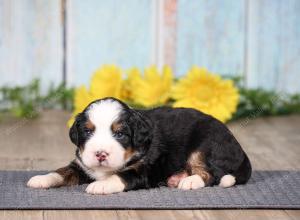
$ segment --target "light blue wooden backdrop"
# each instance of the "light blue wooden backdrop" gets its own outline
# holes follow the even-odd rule
[[[192,65],[196,64],[205,67],[214,72],[232,75],[239,75],[243,73],[244,61],[245,20],[245,1],[228,0],[216,1],[201,1],[180,0],[178,7],[178,33],[177,58],[176,69],[179,74],[185,73]]]
[[[161,6],[163,0],[84,0],[66,0],[66,48],[63,47],[62,0],[0,0],[0,85],[20,85],[28,83],[33,77],[41,77],[45,89],[51,82],[60,83],[66,73],[67,84],[71,86],[83,84],[87,84],[93,71],[103,64],[112,63],[118,64],[125,69],[132,66],[143,68],[156,62],[158,58],[158,51],[163,50],[157,41],[161,34],[161,13],[165,12]],[[300,0],[174,0],[176,7],[176,33],[175,63],[173,67],[177,76],[182,75],[194,64],[206,67],[212,71],[218,73],[244,76],[245,85],[252,87],[260,87],[288,92],[300,92]],[[66,56],[66,72],[63,71],[63,56],[64,52]]]
[[[67,2],[67,15],[68,20],[67,25],[67,58],[68,70],[67,74],[68,84],[87,83],[92,72],[102,64],[116,64],[126,69],[135,66],[142,68],[150,64],[151,48],[154,46],[151,37],[151,1],[145,0],[128,0],[124,1],[118,0],[102,0],[98,1],[90,0],[73,0]]]
[[[0,0],[0,85],[20,85],[28,83],[35,77],[41,78],[44,86],[48,86],[50,82],[59,83],[62,79],[62,31],[61,27],[60,0],[50,0],[52,1],[38,0],[34,1],[30,0]]]

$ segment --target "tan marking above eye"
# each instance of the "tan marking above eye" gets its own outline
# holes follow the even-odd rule
[[[113,124],[112,122],[111,128],[113,132],[119,131],[121,129],[122,125],[122,123],[118,122],[114,122]]]
[[[95,130],[95,126],[89,119],[85,124],[86,128],[90,129],[91,130]]]

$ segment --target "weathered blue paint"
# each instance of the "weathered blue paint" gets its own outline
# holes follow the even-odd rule
[[[216,0],[179,0],[177,24],[178,31],[177,38],[178,42],[177,47],[177,74],[180,75],[184,74],[193,65],[197,65],[205,67],[214,72],[221,74],[242,74],[243,70],[244,44],[244,21],[245,1],[228,0],[220,1]]]
[[[177,13],[176,57],[175,62],[177,76],[183,75],[194,64],[205,67],[213,72],[221,74],[244,75],[248,87],[259,87],[289,92],[300,92],[300,0],[178,0]],[[142,69],[151,64],[153,52],[159,50],[159,45],[154,37],[153,31],[161,30],[153,26],[154,16],[158,16],[157,8],[153,7],[153,1],[147,0],[67,0],[67,79],[68,85],[88,84],[91,74],[102,64],[114,63],[125,69],[136,65]],[[26,84],[35,77],[41,78],[45,88],[50,82],[59,83],[62,79],[63,48],[62,41],[61,0],[0,0],[0,85],[19,85]]]
[[[68,1],[68,49],[67,53],[68,59],[68,82],[70,85],[87,84],[91,75],[97,68],[103,64],[116,64],[125,69],[135,66],[142,68],[149,65],[151,60],[151,49],[154,45],[151,37],[151,1],[145,0],[128,0],[124,1],[114,0],[89,0],[85,1],[79,0]]]
[[[271,0],[251,0],[249,7],[248,48],[247,76],[246,78],[248,87],[261,87],[267,89],[275,89],[279,91],[294,92],[300,91],[300,0],[279,0],[275,1]]]
[[[61,37],[60,0],[43,1],[21,0],[23,1],[13,0],[1,0],[0,3],[0,85],[21,85],[29,83],[33,78],[37,77],[42,80],[43,88],[51,82],[56,83],[60,83],[62,78],[62,58]]]

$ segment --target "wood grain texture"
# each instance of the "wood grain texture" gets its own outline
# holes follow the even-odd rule
[[[43,218],[43,211],[30,211],[21,210],[17,211],[0,211],[0,220],[35,220],[42,220]]]
[[[78,220],[86,219],[97,220],[104,219],[111,220],[109,219],[115,220],[119,219],[117,215],[116,216],[116,211],[91,211],[87,210],[79,211],[81,210],[67,211],[62,210],[60,211],[44,211],[44,220],[55,220],[60,219],[69,220],[67,219]]]
[[[178,220],[185,219],[217,220],[221,219],[226,220],[233,220],[237,219],[250,220],[262,219],[271,220],[295,220],[300,218],[300,210],[285,210],[287,211],[279,210],[124,210],[110,211],[88,210],[46,210],[44,211],[0,211],[0,220],[17,220],[21,219],[30,220],[57,220],[62,219],[67,220],[88,219],[95,220],[99,219],[112,220],[141,220],[164,219]]]
[[[68,163],[74,155],[74,148],[70,142],[67,133],[66,123],[70,115],[68,112],[53,110],[52,111],[44,112],[41,117],[33,121],[27,122],[26,127],[23,122],[17,126],[19,121],[11,120],[6,120],[0,124],[1,137],[0,148],[1,152],[0,165],[0,169],[15,170],[35,170],[44,169],[53,170]],[[279,117],[260,118],[252,120],[242,120],[235,122],[229,124],[229,127],[241,144],[249,156],[254,169],[267,170],[300,170],[300,161],[299,157],[300,151],[300,138],[299,134],[300,126],[300,116],[293,116]],[[251,219],[281,219],[279,220],[291,219],[295,220],[300,218],[300,210],[119,210],[115,211],[85,210],[67,210],[63,211],[55,210],[50,211],[0,211],[0,220],[15,219],[105,219],[179,219],[207,219],[212,220],[216,219],[231,220],[242,219],[246,220]],[[8,137],[7,135],[6,131],[10,131]]]
[[[0,0],[0,77],[1,75],[0,85],[21,85],[28,84],[32,79],[37,77],[41,79],[43,87],[48,87],[51,82],[56,83],[60,83],[62,79],[62,37],[60,7],[60,0],[43,1],[33,0]]]
[[[16,163],[15,169],[48,169],[52,170],[68,164],[68,162],[74,158],[74,154],[75,146],[69,141],[68,134],[68,129],[66,123],[71,113],[56,111],[47,111],[35,120],[27,120],[21,119],[7,120],[0,122],[0,140],[1,138],[0,147],[1,151],[0,160],[0,165],[6,166],[6,169],[14,169],[12,164]],[[11,146],[16,146],[16,148]],[[8,160],[9,157],[11,161]]]
[[[300,210],[285,210],[285,211],[288,215],[290,218],[290,219],[294,220],[298,220],[300,216]]]

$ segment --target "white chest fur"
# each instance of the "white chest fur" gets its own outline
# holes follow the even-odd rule
[[[105,179],[113,174],[112,172],[113,171],[109,169],[104,167],[93,168],[88,168],[82,164],[82,162],[80,160],[76,159],[76,163],[84,170],[86,174],[90,176],[92,178],[96,180],[101,180]]]

